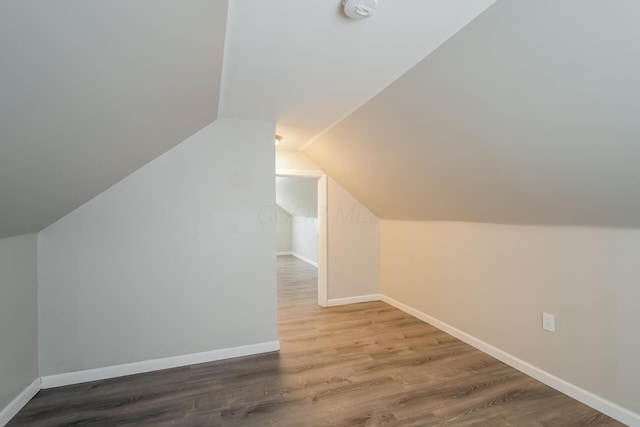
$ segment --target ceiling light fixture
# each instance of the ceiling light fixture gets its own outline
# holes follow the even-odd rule
[[[275,138],[275,143],[276,147],[278,145],[281,140],[282,142],[283,137],[281,135],[277,135],[276,133]]]
[[[346,16],[352,19],[357,20],[370,17],[374,14],[377,8],[378,0],[343,0],[342,3],[344,8],[344,12]]]

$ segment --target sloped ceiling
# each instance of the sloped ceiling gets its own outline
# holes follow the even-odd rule
[[[284,137],[279,147],[290,150],[299,149],[371,98],[440,45],[496,0],[380,0],[378,12],[368,20],[352,21],[341,14],[341,0],[237,0],[230,2],[223,82],[220,103],[220,117],[277,122],[277,132]]]
[[[380,217],[411,220],[445,220],[519,224],[581,225],[640,227],[640,95],[640,2],[633,0],[602,1],[598,0],[501,0],[369,102],[342,121],[303,151]]]
[[[225,0],[57,0],[0,0],[0,152],[0,237],[38,231],[104,190],[220,116],[277,122],[278,132],[284,136],[283,148],[298,149],[368,100],[492,4],[496,0],[424,0],[380,1],[379,13],[370,19],[356,22],[341,15],[341,0],[240,0],[229,2]]]
[[[639,128],[636,117],[640,101],[640,33],[634,19],[640,12],[637,0],[502,0],[490,7],[494,0],[381,0],[379,13],[369,20],[351,21],[340,14],[340,1],[311,0],[231,1],[227,25],[226,0],[58,0],[5,0],[0,2],[0,233],[1,237],[37,231],[53,222],[217,118],[234,117],[277,122],[278,131],[286,137],[282,148],[299,149],[311,143],[304,151],[373,211],[384,218],[475,221],[503,223],[640,226]]]
[[[294,177],[276,177],[276,203],[290,215],[298,217],[317,217],[317,187],[318,183],[317,179],[312,178]]]
[[[227,3],[223,0],[61,0],[51,1],[29,0],[1,0],[0,8],[0,237],[37,231],[64,215],[216,119],[224,45]]]

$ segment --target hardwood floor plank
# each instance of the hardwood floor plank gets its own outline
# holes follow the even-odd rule
[[[533,379],[445,333],[382,302],[371,302],[327,308],[317,306],[316,269],[292,256],[280,256],[278,262],[279,333],[281,352],[270,353],[52,389],[42,391],[10,422],[9,426],[297,426],[546,426],[617,426],[621,424]]]

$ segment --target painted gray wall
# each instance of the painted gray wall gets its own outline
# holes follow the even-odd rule
[[[0,101],[0,237],[37,232],[98,194],[217,118],[227,15],[227,0],[96,0],[76,1],[2,0],[0,4]]]
[[[292,232],[291,236],[292,240],[292,252],[305,258],[317,264],[318,260],[318,218],[316,217],[292,216]]]
[[[328,263],[329,267],[328,276],[328,298],[333,299],[376,294],[380,293],[380,220],[332,178],[328,178]]]
[[[275,222],[276,220],[276,252],[292,252],[292,216],[286,211],[276,204]]]
[[[290,212],[299,215],[292,218],[292,250],[293,252],[294,228],[293,221],[296,221],[296,246],[295,251],[302,255],[318,263],[317,220],[314,246],[315,250],[309,250],[300,247],[305,234],[304,228],[301,223],[317,215],[317,194],[318,178],[285,177],[276,177],[276,200],[286,205]],[[276,171],[307,171],[320,172],[319,168],[300,152],[280,149],[276,151]],[[309,243],[302,242],[302,246],[309,246]]]
[[[315,263],[318,263],[318,179],[303,177],[276,177],[276,202],[291,215],[291,251]]]
[[[304,153],[379,217],[406,220],[436,220],[528,224],[640,227],[640,143],[640,120],[636,117],[640,107],[640,25],[640,1],[620,0],[605,3],[599,0],[506,0],[497,2],[421,62],[307,148]]]
[[[621,230],[600,228],[517,226],[448,222],[415,222],[382,220],[382,293],[467,333],[557,377],[636,413],[640,413],[638,394],[640,375],[637,362],[640,358],[640,315],[638,310],[640,266],[640,230]],[[544,332],[541,326],[542,311],[556,315],[556,333]]]
[[[20,393],[38,377],[38,311],[37,288],[37,234],[32,234],[0,239],[0,412]]]
[[[261,215],[266,207],[272,206],[275,196],[274,173],[273,123],[226,119],[216,121],[79,208],[45,229],[39,235],[39,315],[40,375],[48,375],[277,340],[275,265],[275,225],[272,217]]]

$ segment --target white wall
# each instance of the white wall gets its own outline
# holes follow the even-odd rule
[[[38,378],[38,354],[37,327],[38,323],[37,302],[37,234],[32,234],[0,239],[0,412],[29,385]]]
[[[330,300],[355,296],[378,294],[380,290],[380,220],[333,179],[329,178],[328,183],[328,223],[329,237],[328,241],[329,263],[328,279],[329,283],[328,296]]]
[[[292,252],[317,265],[318,261],[318,221],[317,217],[297,216],[292,217],[292,232],[291,236],[292,240]]]
[[[276,224],[276,252],[292,252],[292,218],[290,214],[276,204],[276,214],[275,218]]]
[[[275,265],[273,251],[276,246],[274,218],[262,215],[266,207],[272,210],[275,196],[274,171],[273,124],[242,120],[225,119],[216,121],[41,232],[39,236],[39,316],[40,375],[48,375],[277,340]]]
[[[630,410],[640,413],[640,370],[637,365],[640,358],[640,317],[638,309],[640,298],[640,230],[558,227],[512,226],[469,223],[409,222],[382,220],[382,293],[492,345],[556,376]],[[556,315],[556,333],[541,330],[541,315],[543,311]]]

